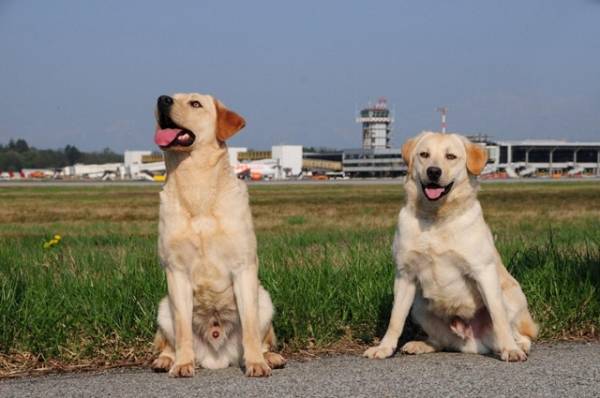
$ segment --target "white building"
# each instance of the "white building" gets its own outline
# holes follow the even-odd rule
[[[152,155],[152,151],[146,150],[126,150],[124,154],[124,161],[125,177],[133,179],[146,179],[151,180],[153,172],[164,170],[165,167],[162,161],[150,163],[144,163],[143,157],[146,156]]]
[[[253,173],[262,175],[268,179],[280,179],[295,175],[299,175],[302,171],[303,157],[303,147],[299,145],[281,145],[277,146],[273,146],[271,151],[248,152],[247,147],[228,147],[228,156],[230,164],[235,168],[236,173],[248,168]],[[126,170],[126,177],[134,179],[151,179],[157,174],[164,173],[165,169],[164,161],[156,161],[149,163],[143,163],[143,157],[151,155],[151,151],[125,151],[125,157],[124,170]],[[243,164],[240,163],[239,156],[241,153],[248,154]],[[235,167],[247,165],[245,167]]]
[[[107,179],[124,178],[125,170],[122,163],[91,164],[78,164],[80,163],[74,165],[65,167],[63,170],[64,175],[67,176],[79,177],[95,179]]]
[[[248,151],[249,150],[245,147],[228,147],[228,149],[229,161],[232,166],[234,166],[239,163],[238,157],[239,153],[244,153]]]
[[[300,145],[279,145],[277,146],[272,146],[272,159],[278,162],[278,166],[281,170],[281,174],[280,178],[284,178],[291,175],[298,175],[302,172],[303,156],[303,147]]]
[[[126,167],[128,167],[134,164],[143,164],[142,160],[143,156],[151,155],[152,153],[151,151],[145,150],[126,150],[124,154],[124,163]]]

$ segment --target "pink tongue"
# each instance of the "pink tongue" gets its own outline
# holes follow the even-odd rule
[[[431,199],[437,199],[443,194],[444,190],[444,188],[425,188],[425,192],[428,198]]]
[[[179,129],[162,129],[158,128],[155,133],[154,140],[156,144],[162,147],[170,145],[177,137],[177,135],[183,130]]]

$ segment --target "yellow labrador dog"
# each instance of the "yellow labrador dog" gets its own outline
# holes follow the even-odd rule
[[[243,358],[246,376],[270,376],[272,368],[284,367],[285,358],[271,351],[275,345],[275,336],[272,325],[273,306],[269,294],[259,283],[256,241],[245,183],[236,178],[229,163],[225,141],[245,126],[245,120],[211,96],[193,93],[159,97],[156,111],[157,125],[154,142],[164,151],[167,171],[167,181],[160,195],[159,256],[166,273],[168,285],[168,296],[161,301],[158,312],[158,330],[155,340],[155,348],[161,353],[151,366],[157,371],[169,371],[170,376],[179,377],[193,376],[196,364],[211,369],[241,364]]]
[[[400,211],[393,249],[397,269],[394,287],[394,302],[388,329],[379,346],[368,349],[363,355],[370,358],[385,358],[393,355],[404,326],[405,320],[412,305],[412,317],[428,335],[427,341],[410,341],[400,349],[405,354],[418,354],[446,350],[474,353],[498,353],[501,359],[507,361],[525,361],[533,339],[537,336],[537,328],[528,310],[527,300],[518,283],[505,268],[495,247],[492,235],[484,220],[481,207],[476,196],[478,189],[477,177],[486,165],[487,152],[460,135],[424,132],[403,144],[402,155],[408,165],[408,173],[405,184],[406,204]]]

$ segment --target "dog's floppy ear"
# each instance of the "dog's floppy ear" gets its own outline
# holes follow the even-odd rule
[[[407,165],[410,170],[411,166],[411,161],[412,153],[414,149],[416,142],[416,137],[414,138],[408,139],[402,146],[401,150],[402,156],[402,158]]]
[[[467,140],[466,140],[465,144],[466,152],[466,160],[467,170],[472,174],[477,176],[481,174],[486,165],[488,159],[488,155],[486,149],[479,145],[474,144]]]
[[[245,126],[245,120],[241,116],[225,107],[220,101],[215,99],[215,102],[217,113],[216,134],[219,141],[224,142]]]

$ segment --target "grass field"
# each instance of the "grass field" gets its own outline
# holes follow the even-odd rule
[[[0,188],[0,377],[32,369],[96,367],[139,363],[149,359],[157,304],[167,289],[156,255],[158,187],[20,187]],[[271,293],[277,312],[274,324],[283,348],[288,352],[336,350],[368,344],[384,333],[392,302],[393,263],[390,249],[396,217],[403,200],[403,188],[399,185],[250,186],[251,202],[258,237],[261,281]],[[600,183],[485,184],[479,197],[505,263],[522,284],[535,318],[540,322],[542,339],[579,338],[597,339],[600,335]],[[45,250],[42,244],[56,234],[63,236],[60,244]],[[415,328],[409,326],[406,334],[415,333]]]

